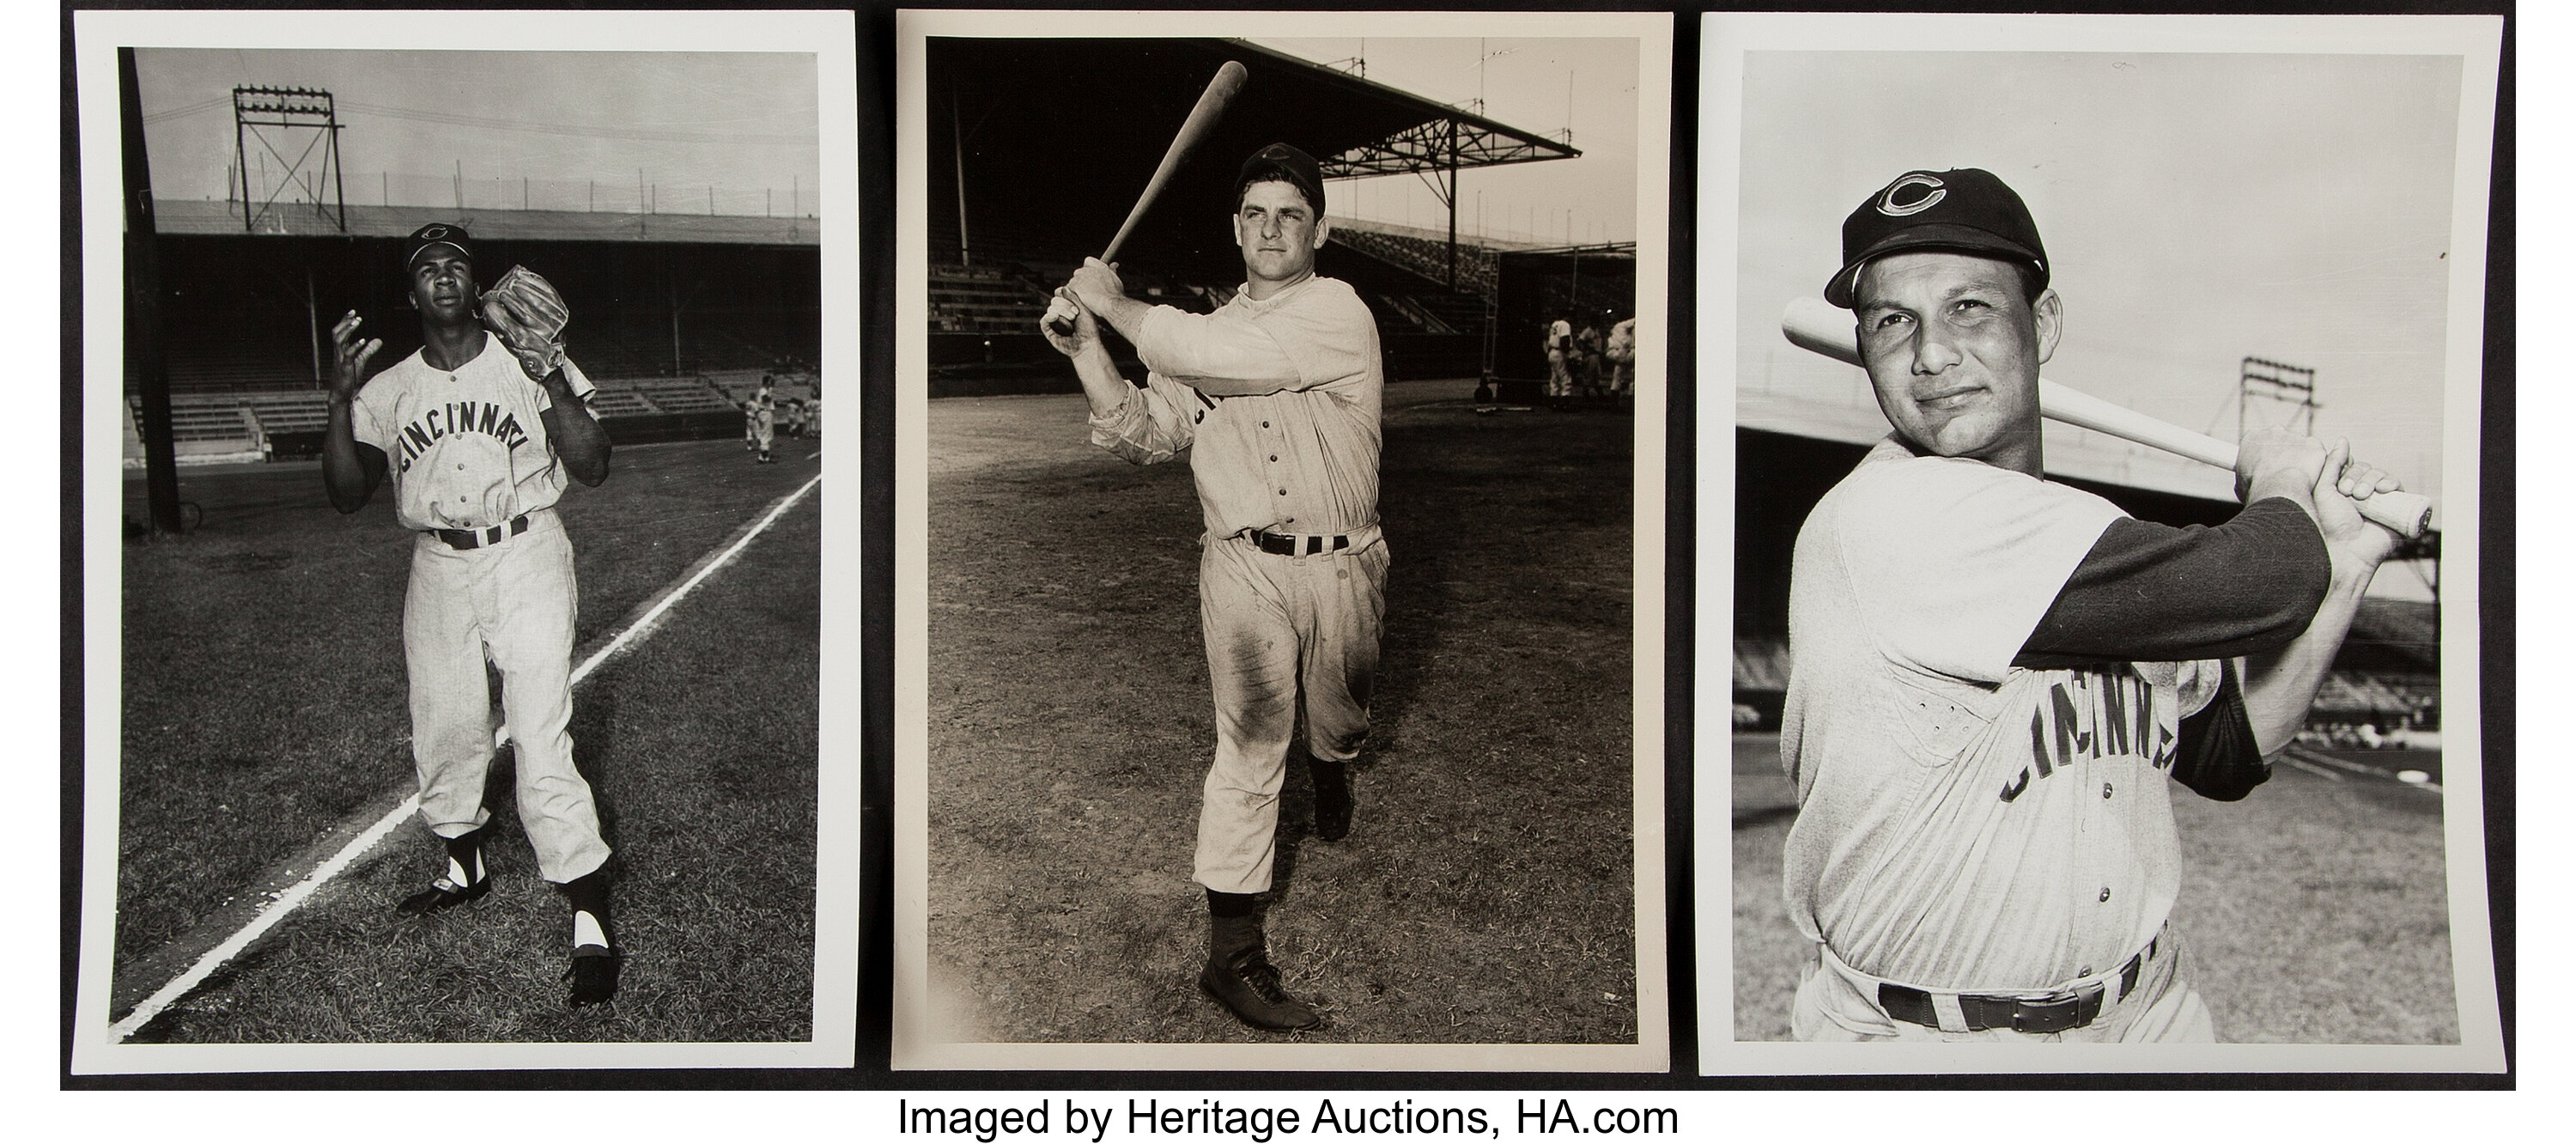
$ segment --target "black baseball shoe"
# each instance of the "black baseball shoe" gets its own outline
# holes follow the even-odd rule
[[[1263,950],[1257,947],[1211,956],[1198,980],[1199,988],[1249,1026],[1267,1031],[1289,1032],[1319,1029],[1325,1023],[1319,1012],[1285,992],[1279,971],[1268,961]]]
[[[618,987],[619,973],[623,958],[605,947],[582,946],[575,949],[565,976],[569,985],[568,1004],[575,1007],[608,1002],[613,999]]]
[[[398,913],[410,916],[427,915],[476,900],[490,892],[493,880],[483,862],[481,846],[482,830],[478,829],[456,838],[442,840],[449,862],[448,872],[434,878],[430,888],[408,897],[396,906]]]

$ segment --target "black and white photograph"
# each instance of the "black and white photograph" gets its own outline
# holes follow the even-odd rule
[[[73,1071],[99,1073],[373,1069],[849,1065],[856,1017],[856,718],[827,716],[824,692],[855,687],[854,653],[826,635],[856,600],[826,601],[825,402],[857,397],[855,302],[854,80],[849,13],[530,14],[503,44],[458,14],[90,13],[78,20],[89,328],[82,472],[88,561],[87,841]]]
[[[1700,362],[1734,397],[1703,406],[1698,464],[1736,484],[1704,505],[1699,551],[1702,632],[1731,614],[1731,639],[1703,638],[1697,723],[1702,1072],[2482,1071],[2504,1068],[2485,887],[2478,669],[2478,403],[2499,24],[2494,18],[1710,17],[1704,59]]]
[[[898,21],[895,1069],[1662,1070],[1668,1066],[1663,870],[1663,500],[1671,18],[1665,14],[903,13]]]

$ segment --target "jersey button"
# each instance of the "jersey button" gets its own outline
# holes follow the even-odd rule
[[[1280,495],[1284,496],[1287,495],[1287,490],[1283,489],[1278,490]]]
[[[1276,463],[1279,459],[1277,455],[1270,455],[1269,460]]]
[[[1268,421],[1262,421],[1262,427],[1266,429],[1269,428],[1271,423]]]
[[[2102,789],[2102,797],[2107,800],[2113,797],[2113,786],[2109,783],[2105,783]]]
[[[2098,901],[2103,902],[2109,901],[2111,897],[2111,888],[2105,887],[2099,891]]]

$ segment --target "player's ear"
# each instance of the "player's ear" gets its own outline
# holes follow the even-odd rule
[[[2053,289],[2045,289],[2032,305],[2033,318],[2038,350],[2037,361],[2043,365],[2050,359],[2062,333],[2062,313],[2060,299]]]
[[[1322,249],[1328,239],[1331,227],[1328,220],[1319,215],[1316,220],[1312,242],[1312,249],[1318,250]]]

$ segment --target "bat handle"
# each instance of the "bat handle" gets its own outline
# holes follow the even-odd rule
[[[2377,494],[2356,503],[2361,516],[2410,540],[2421,537],[2429,528],[2433,505],[2429,497],[2419,493],[2399,491]]]

